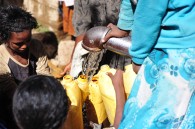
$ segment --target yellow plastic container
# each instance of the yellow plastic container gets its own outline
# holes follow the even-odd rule
[[[70,75],[66,75],[63,77],[63,81],[62,79],[61,83],[64,87],[66,89],[67,95],[69,98],[71,102],[71,105],[78,106],[81,104],[81,92],[76,82],[74,81],[72,76]]]
[[[116,109],[116,96],[113,84],[112,83],[112,79],[111,81],[110,77],[105,73],[110,72],[113,74],[115,74],[116,70],[115,69],[111,69],[108,65],[104,65],[102,66],[101,67],[99,73],[98,71],[98,76],[99,78],[98,83],[102,97],[103,102],[105,106],[106,111],[108,118],[109,121],[112,125],[114,122],[115,115]]]
[[[81,90],[82,102],[84,103],[89,94],[89,88],[88,84],[89,86],[88,81],[86,75],[80,75],[76,80],[78,86]]]
[[[90,82],[89,85],[89,99],[93,105],[95,110],[96,115],[98,122],[98,124],[102,124],[105,119],[107,118],[107,116],[105,108],[101,95],[98,83],[98,76],[94,76]]]
[[[127,99],[131,91],[132,87],[133,84],[136,77],[136,75],[134,71],[133,72],[132,64],[125,66],[125,72],[123,74],[124,87],[125,89],[126,97]]]
[[[100,76],[98,75],[104,74],[110,70],[110,69],[109,65],[105,65],[107,64],[101,66],[99,71],[98,72],[97,76]]]
[[[65,75],[62,80],[61,83],[64,87],[66,90],[68,98],[69,97],[71,104],[69,108],[68,114],[64,126],[67,129],[83,129],[83,124],[82,107],[82,102],[81,91],[77,84],[73,78],[73,77],[69,75]],[[72,124],[74,123],[76,122],[76,124]]]

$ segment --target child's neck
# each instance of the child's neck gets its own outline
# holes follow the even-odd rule
[[[7,45],[6,49],[7,47],[7,50],[13,58],[19,62],[24,65],[27,65],[28,63],[29,53],[27,49],[25,52],[21,53],[19,53],[13,50],[9,47]]]

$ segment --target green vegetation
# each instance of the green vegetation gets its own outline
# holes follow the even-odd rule
[[[45,32],[49,31],[49,28],[43,25],[39,24],[39,27],[34,31],[41,32]]]

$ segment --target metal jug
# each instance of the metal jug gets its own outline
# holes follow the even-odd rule
[[[131,41],[130,36],[125,37],[121,38],[114,38],[114,37],[109,39],[106,43],[102,43],[100,42],[102,38],[104,38],[106,35],[111,29],[107,27],[101,26],[96,26],[98,27],[94,27],[88,30],[84,36],[83,42],[82,45],[83,48],[89,51],[99,51],[103,49],[107,49],[114,52],[119,54],[122,55],[131,57],[130,56],[128,50],[131,45]]]

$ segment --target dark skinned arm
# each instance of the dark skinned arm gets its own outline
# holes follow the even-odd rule
[[[69,63],[67,63],[65,67],[63,73],[62,71],[61,75],[64,75],[71,70],[71,66],[74,52],[75,52],[75,49],[78,43],[83,40],[84,34],[80,34],[82,35],[77,36],[75,40],[75,44],[73,48],[73,49]]]
[[[115,74],[113,75],[112,73],[108,73],[108,75],[111,79],[115,90],[116,96],[116,110],[114,124],[113,126],[117,129],[119,125],[122,118],[123,111],[125,102],[126,100],[125,95],[125,91],[123,81],[123,71],[121,70],[117,70]]]

